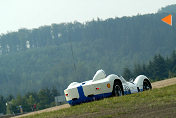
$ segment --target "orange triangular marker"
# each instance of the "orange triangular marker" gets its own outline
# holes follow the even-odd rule
[[[166,23],[172,26],[172,15],[171,14],[167,16],[162,19],[161,20]]]

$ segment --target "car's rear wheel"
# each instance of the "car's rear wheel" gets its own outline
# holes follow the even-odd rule
[[[143,85],[143,91],[144,91],[152,89],[150,82],[146,80],[144,80]]]
[[[114,83],[113,92],[113,96],[122,96],[123,94],[120,84],[117,82]]]

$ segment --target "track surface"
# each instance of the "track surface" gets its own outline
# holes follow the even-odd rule
[[[172,79],[168,79],[155,82],[152,83],[152,87],[155,88],[160,88],[165,87],[171,85],[176,84],[176,78],[170,78]]]
[[[46,109],[33,112],[32,112],[18,116],[16,116],[13,118],[18,118],[30,115],[39,114],[39,113],[48,112],[59,110],[64,108],[68,108],[71,106],[68,104],[63,104],[65,105],[55,106],[57,107],[48,108]]]
[[[67,104],[63,104],[65,105],[62,105],[50,108],[42,110],[29,113],[14,117],[17,118],[22,117],[30,115],[39,114],[40,113],[53,111],[58,110],[65,108],[69,108],[71,106]],[[176,84],[176,78],[170,78],[172,79],[168,79],[155,82],[152,83],[152,88],[160,88],[175,84]]]

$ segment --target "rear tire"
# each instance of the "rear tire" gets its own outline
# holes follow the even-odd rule
[[[123,94],[123,92],[120,84],[118,83],[120,82],[115,82],[113,88],[113,93],[112,91],[113,96],[122,96]]]
[[[144,80],[143,83],[143,91],[149,90],[152,89],[151,84],[148,80]]]

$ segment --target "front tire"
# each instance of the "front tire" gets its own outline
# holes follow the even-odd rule
[[[114,96],[122,96],[123,94],[123,92],[119,83],[117,82],[114,83],[113,92],[112,91],[113,95]]]

